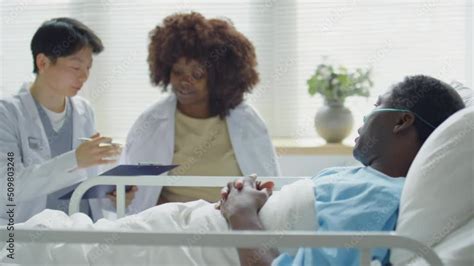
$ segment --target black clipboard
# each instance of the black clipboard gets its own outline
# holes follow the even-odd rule
[[[141,176],[145,175],[152,176],[158,176],[173,169],[179,165],[168,165],[146,164],[140,164],[136,165],[119,165],[98,175],[100,176]],[[115,190],[117,186],[111,185],[100,185],[98,186],[94,186],[84,193],[82,199],[86,199],[103,198],[107,197],[107,194]],[[71,191],[58,198],[61,200],[69,200],[73,194],[74,190],[80,183],[75,186],[71,187]],[[131,186],[126,186],[126,193],[133,187]]]

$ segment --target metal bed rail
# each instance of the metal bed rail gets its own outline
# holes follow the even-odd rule
[[[128,185],[153,186],[179,186],[202,187],[223,187],[229,182],[233,181],[240,177],[216,176],[164,176],[100,176],[87,179],[78,186],[73,193],[69,205],[69,215],[79,212],[80,201],[86,191],[97,185],[116,185],[117,201],[117,218],[125,217],[125,186]],[[275,190],[279,190],[283,186],[308,177],[258,177],[258,180],[263,181],[267,181],[272,180],[275,184]]]
[[[378,248],[397,248],[411,251],[423,259],[430,265],[439,266],[444,264],[433,250],[422,243],[412,239],[392,233],[350,232],[320,232],[296,231],[239,231],[198,233],[188,232],[140,232],[124,231],[116,232],[112,231],[56,230],[43,230],[23,229],[17,228],[15,232],[15,242],[54,243],[124,245],[147,246],[196,246],[219,247],[255,248],[284,247],[288,248],[309,247],[315,248],[330,247],[354,248],[360,251],[360,265],[371,265],[371,249]],[[9,231],[4,228],[0,228],[0,240],[5,242]],[[111,244],[110,239],[115,239]]]

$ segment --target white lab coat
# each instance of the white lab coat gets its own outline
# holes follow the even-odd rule
[[[88,102],[79,96],[72,97],[71,102],[73,106],[73,150],[51,159],[49,144],[33,98],[29,90],[29,84],[25,83],[17,95],[0,100],[0,224],[8,224],[8,217],[7,212],[10,207],[5,204],[11,204],[7,196],[7,167],[8,153],[13,152],[14,163],[13,167],[14,173],[14,195],[13,199],[16,206],[14,212],[14,219],[15,223],[23,222],[46,208],[47,195],[53,192],[84,180],[88,176],[97,176],[97,171],[94,167],[87,170],[75,170],[77,165],[75,152],[75,148],[80,144],[78,138],[91,136],[95,131],[95,123],[93,111]],[[90,200],[93,216],[101,215],[100,208]]]
[[[177,102],[175,94],[170,95],[153,105],[141,114],[130,130],[125,148],[121,158],[121,164],[155,163],[167,165],[172,163],[174,153],[175,131],[175,115]],[[238,164],[243,175],[255,173],[259,176],[280,176],[280,170],[275,151],[266,127],[263,121],[256,111],[248,104],[243,102],[231,111],[226,118],[230,139]],[[139,187],[134,199],[127,209],[128,214],[137,213],[150,207],[155,206],[161,192],[162,187]]]

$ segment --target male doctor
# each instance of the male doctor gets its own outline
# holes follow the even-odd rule
[[[93,59],[91,55],[100,53],[103,49],[102,43],[92,30],[77,20],[69,18],[56,18],[44,22],[34,35],[31,44],[34,66],[35,79],[33,83],[25,83],[17,95],[0,100],[0,224],[7,224],[23,222],[46,208],[67,211],[69,200],[60,200],[59,197],[73,190],[76,185],[88,177],[98,175],[95,166],[114,162],[110,158],[120,154],[120,147],[113,145],[105,145],[100,143],[111,143],[111,139],[95,133],[95,124],[93,110],[86,100],[76,95],[88,78]],[[80,211],[92,215],[96,219],[101,217],[100,206],[92,204],[95,200],[83,200]],[[89,141],[81,142],[79,138],[91,137]]]

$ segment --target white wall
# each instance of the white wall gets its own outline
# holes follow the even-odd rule
[[[329,167],[340,166],[349,166],[360,165],[360,163],[353,158],[352,155],[283,155],[279,157],[281,169],[284,176],[314,176],[320,171],[324,169]]]

